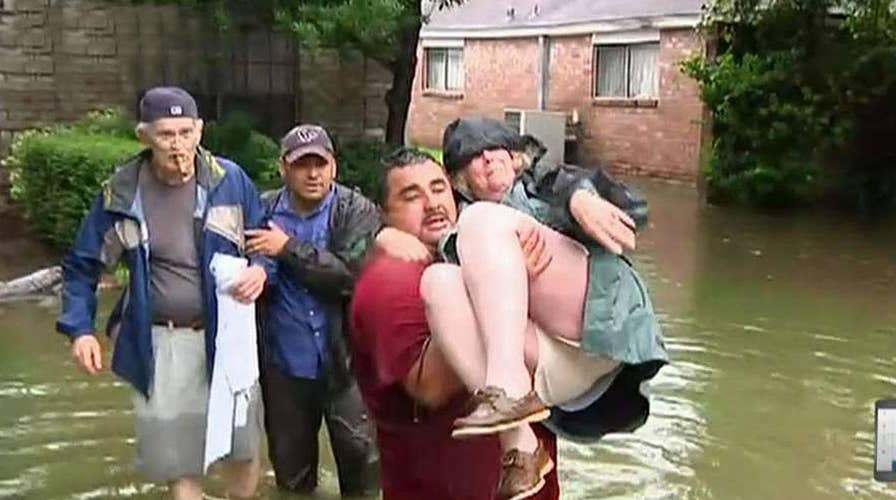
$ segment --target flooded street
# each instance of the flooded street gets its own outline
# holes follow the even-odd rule
[[[638,180],[651,202],[651,225],[640,238],[634,260],[651,287],[673,359],[652,385],[652,415],[647,424],[632,435],[614,436],[593,447],[562,442],[559,468],[564,499],[865,499],[896,498],[896,487],[872,481],[874,400],[896,396],[896,224],[890,223],[864,224],[845,217],[820,214],[778,215],[702,206],[693,188]],[[161,492],[133,473],[133,424],[128,389],[107,371],[94,379],[77,371],[69,356],[67,342],[52,330],[59,305],[31,301],[0,306],[0,498],[159,498]],[[4,249],[0,280],[27,273],[53,257],[45,253],[10,260]],[[332,458],[324,446],[321,498],[338,498]],[[114,297],[106,293],[101,304],[106,315]],[[273,478],[269,476],[264,489],[273,499]],[[212,479],[211,494],[221,494],[220,482]]]

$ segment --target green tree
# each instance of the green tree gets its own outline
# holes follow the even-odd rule
[[[388,143],[399,144],[403,142],[408,110],[410,104],[414,73],[417,62],[416,53],[420,28],[434,9],[443,9],[462,4],[464,0],[258,0],[249,3],[243,0],[129,0],[135,3],[168,3],[211,10],[225,27],[233,15],[250,13],[253,18],[266,20],[271,25],[293,33],[309,46],[356,49],[365,56],[380,63],[393,74],[392,83],[385,97],[388,113],[385,135]]]
[[[684,64],[685,71],[699,82],[703,100],[713,115],[713,139],[704,169],[709,197],[720,201],[733,200],[759,205],[785,205],[837,199],[871,213],[896,210],[896,152],[891,144],[896,131],[896,21],[896,11],[892,0],[716,0],[708,5],[702,25],[705,34],[717,43],[717,56],[709,58],[695,57]]]

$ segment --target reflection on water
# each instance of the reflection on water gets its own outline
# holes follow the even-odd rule
[[[635,261],[652,288],[674,363],[663,370],[652,387],[652,417],[635,434],[614,436],[593,447],[561,442],[560,474],[565,499],[797,499],[896,498],[896,488],[872,481],[874,399],[896,396],[896,233],[891,224],[864,225],[841,217],[822,214],[777,215],[701,206],[689,187],[638,181],[651,199],[652,226],[641,236]],[[75,371],[62,338],[51,333],[55,311],[32,303],[0,306],[0,497],[85,499],[117,497],[157,498],[160,490],[135,475],[132,470],[133,424],[126,387],[107,373],[93,380]],[[328,450],[321,477],[323,498],[336,498],[337,483]],[[212,478],[211,490],[220,493],[220,481]],[[266,486],[269,493],[273,482],[269,475]]]

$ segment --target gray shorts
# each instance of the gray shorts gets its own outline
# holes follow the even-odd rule
[[[148,401],[141,393],[135,393],[133,399],[136,418],[137,446],[136,469],[152,481],[165,482],[184,477],[198,477],[203,475],[204,448],[209,387],[206,369],[206,357],[204,332],[186,328],[171,328],[164,326],[153,326],[152,332],[155,361],[154,378]],[[231,454],[225,459],[236,461],[258,460],[263,428],[263,410],[259,384],[255,384],[251,391],[249,414],[246,426],[234,429]]]

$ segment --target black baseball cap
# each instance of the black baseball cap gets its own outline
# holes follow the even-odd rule
[[[165,87],[153,87],[146,91],[140,101],[139,108],[141,122],[149,123],[162,118],[177,118],[182,117],[199,118],[195,99],[185,90],[179,87],[169,86]]]
[[[320,126],[311,124],[303,124],[295,127],[285,134],[281,140],[281,156],[287,163],[291,163],[306,155],[312,154],[327,158],[331,158],[335,156],[334,148],[331,140],[328,134],[324,128]]]

